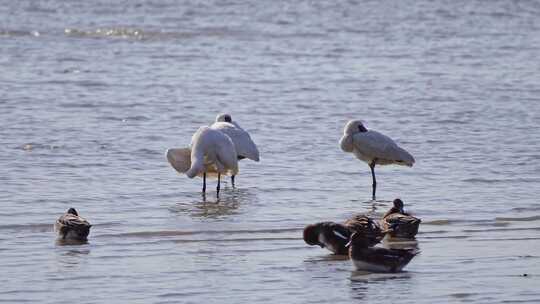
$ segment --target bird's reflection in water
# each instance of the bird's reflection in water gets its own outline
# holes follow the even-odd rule
[[[409,239],[389,238],[388,236],[383,239],[382,246],[386,248],[393,249],[420,249],[418,243],[418,241],[414,239]]]
[[[88,241],[86,240],[82,240],[64,239],[57,239],[54,243],[58,246],[70,246],[83,245],[88,244]]]
[[[361,201],[360,203],[366,206],[367,211],[363,213],[369,216],[378,218],[382,216],[392,204],[392,201],[382,200],[370,200],[368,201]]]
[[[256,201],[257,197],[248,190],[244,189],[231,189],[227,191],[224,191],[217,197],[210,195],[202,195],[202,199],[193,200],[188,202],[179,202],[170,208],[171,211],[181,213],[186,213],[195,218],[205,218],[214,219],[234,215],[241,214],[241,206],[245,203]]]
[[[80,263],[86,259],[90,252],[90,246],[87,241],[85,242],[80,242],[56,240],[57,250],[57,255],[56,257],[59,265],[63,268],[72,268],[77,267]]]
[[[367,295],[372,297],[377,295],[380,290],[387,290],[387,285],[393,286],[399,284],[401,292],[408,288],[407,287],[412,276],[409,272],[391,273],[373,273],[361,271],[352,271],[350,278],[350,286],[352,299],[366,299]],[[370,292],[370,286],[372,289]]]

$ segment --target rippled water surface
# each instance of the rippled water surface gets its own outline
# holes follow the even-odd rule
[[[256,303],[447,302],[487,303],[540,302],[540,151],[540,5],[533,1],[115,1],[0,1],[0,302],[158,303]],[[408,210],[423,219],[417,243],[422,252],[401,274],[379,275],[354,272],[351,262],[305,244],[300,235],[305,224],[326,220],[342,221],[354,212],[383,213],[395,197],[402,197]],[[251,133],[261,152],[261,162],[242,161],[236,190],[226,181],[220,200],[216,200],[213,180],[206,200],[200,195],[201,181],[176,174],[163,157],[166,148],[187,146],[198,126],[210,124],[218,112],[228,112]],[[417,158],[415,167],[378,167],[378,201],[370,202],[371,180],[368,166],[341,151],[337,143],[347,119],[363,119],[368,127],[388,134]],[[88,245],[56,246],[51,223],[69,207],[76,207],[93,225]]]

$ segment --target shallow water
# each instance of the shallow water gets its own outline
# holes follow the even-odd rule
[[[540,151],[540,84],[540,4],[532,1],[456,1],[452,2],[338,1],[204,1],[68,1],[2,1],[0,7],[0,205],[0,301],[56,303],[60,301],[137,303],[198,302],[377,302],[540,302],[540,203]],[[408,210],[423,219],[417,243],[422,252],[402,273],[386,275],[355,272],[350,262],[304,244],[300,236],[303,225],[324,220],[342,220],[354,212],[384,213],[394,197],[402,197]],[[218,202],[212,181],[205,201],[200,194],[201,181],[176,174],[163,157],[166,148],[187,146],[197,127],[211,123],[218,112],[228,112],[251,133],[261,152],[261,163],[242,160],[235,190],[227,182]],[[368,127],[387,134],[412,153],[418,161],[414,167],[378,167],[378,202],[370,202],[371,180],[368,166],[339,150],[338,142],[347,119],[362,118]],[[51,223],[69,207],[74,207],[93,224],[88,245],[56,246]]]

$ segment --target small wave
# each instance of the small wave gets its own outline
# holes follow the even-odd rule
[[[29,31],[25,30],[0,30],[0,37],[38,37],[42,35],[39,31],[33,30]]]
[[[464,235],[455,235],[453,236],[423,236],[422,239],[465,239],[470,238],[470,236]]]
[[[218,235],[226,234],[224,235],[245,234],[258,234],[279,233],[283,233],[301,231],[301,228],[280,228],[278,229],[272,229],[250,230],[212,230],[190,231],[169,230],[159,231],[145,231],[124,233],[114,234],[103,234],[98,236],[103,237],[118,237],[122,238],[127,237],[155,237],[178,236],[191,235],[208,234],[213,235],[220,234]]]
[[[125,38],[140,39],[144,39],[144,34],[142,30],[138,29],[128,28],[98,28],[94,30],[82,30],[71,28],[67,28],[63,31],[65,35],[71,37],[89,37],[93,38],[108,37]]]
[[[540,237],[523,237],[521,238],[518,237],[514,238],[489,238],[475,239],[471,239],[476,242],[477,241],[523,241],[536,240],[540,240]]]
[[[535,231],[540,230],[540,227],[531,227],[529,228],[502,228],[474,229],[465,229],[461,231],[464,232],[473,233],[476,232],[496,232],[519,231]]]
[[[53,150],[61,148],[62,146],[51,144],[31,143],[27,143],[16,147],[19,149],[26,151],[43,150]]]
[[[292,240],[298,240],[301,238],[299,237],[269,237],[267,238],[238,238],[216,239],[188,239],[174,240],[175,243],[182,243],[203,242],[243,242],[264,241],[271,241]]]
[[[38,223],[36,224],[24,224],[4,225],[0,225],[0,231],[2,230],[23,231],[27,231],[44,232],[53,231],[53,223]]]
[[[217,37],[232,36],[240,36],[251,37],[255,34],[242,30],[231,28],[207,28],[199,29],[194,32],[168,32],[145,30],[139,28],[123,27],[102,27],[104,28],[88,29],[66,28],[64,30],[64,35],[76,38],[90,38],[97,39],[101,38],[116,39],[128,39],[141,41],[152,40],[186,39],[203,36],[213,36]]]
[[[500,183],[536,183],[540,182],[540,178],[523,178],[503,179],[498,179],[478,178],[467,178],[469,179],[465,179],[461,180],[464,182],[473,183],[485,183],[489,184]]]
[[[540,215],[535,215],[537,216],[521,217],[496,217],[495,220],[498,221],[507,221],[505,222],[512,221],[536,221],[540,220]]]
[[[442,220],[423,221],[422,224],[423,225],[448,225],[452,224],[452,222],[451,220],[447,220],[444,219]]]

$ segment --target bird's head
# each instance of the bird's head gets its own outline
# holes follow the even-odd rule
[[[361,132],[366,132],[368,131],[364,126],[362,121],[358,120],[350,120],[345,127],[344,132],[344,134],[353,134]]]
[[[216,122],[226,122],[231,123],[232,121],[231,115],[229,114],[223,113],[219,113],[216,118]]]
[[[73,208],[69,208],[67,212],[68,214],[72,214],[76,216],[78,216],[78,215],[77,211]]]
[[[315,224],[312,224],[305,227],[303,233],[303,237],[305,242],[309,245],[319,245],[319,225]]]
[[[404,204],[402,200],[398,198],[396,198],[393,202],[394,208],[398,209],[400,213],[404,213]]]

